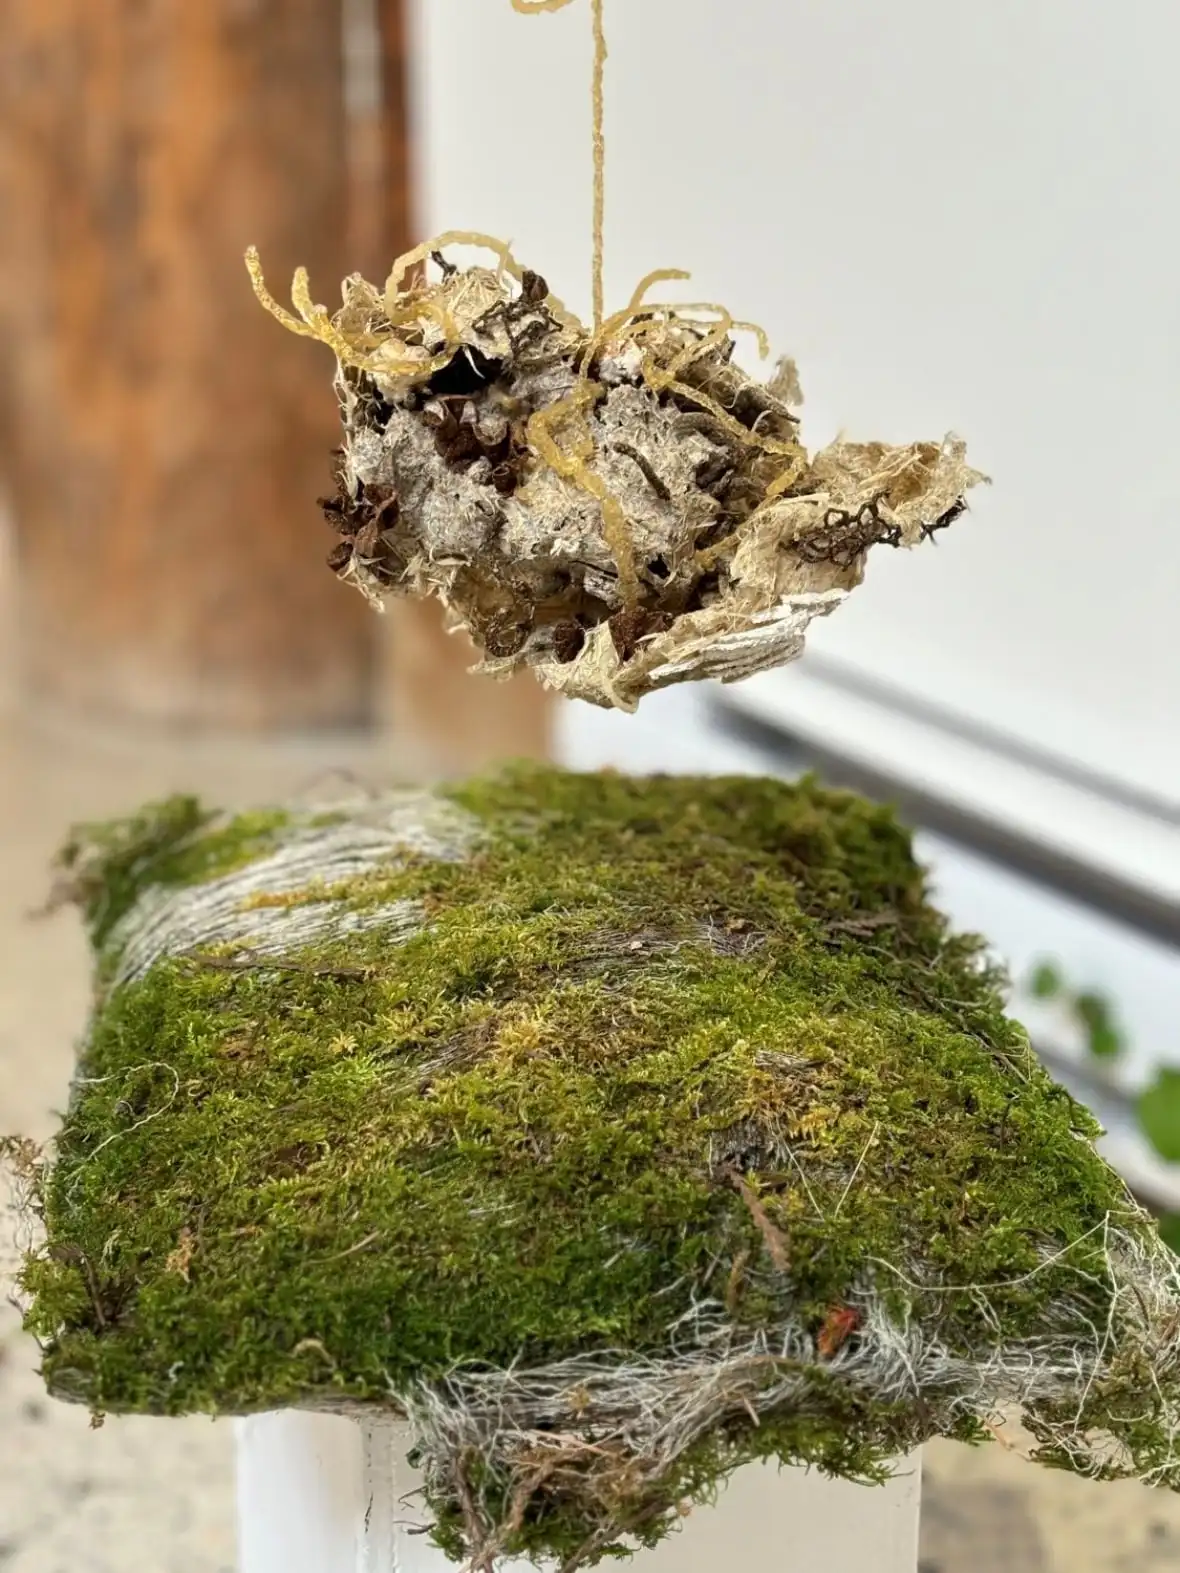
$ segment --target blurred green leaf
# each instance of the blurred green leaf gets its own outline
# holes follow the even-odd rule
[[[1158,1072],[1155,1082],[1140,1095],[1138,1109],[1141,1126],[1149,1142],[1162,1157],[1171,1162],[1180,1161],[1180,1071],[1166,1068]]]
[[[1121,1055],[1124,1045],[1120,1032],[1108,1023],[1090,1026],[1087,1039],[1089,1051],[1095,1058],[1112,1059]]]
[[[1082,992],[1075,996],[1072,1008],[1084,1024],[1093,1030],[1109,1026],[1111,1021],[1110,1005],[1105,997],[1093,992]]]
[[[1062,977],[1055,965],[1048,961],[1043,961],[1035,968],[1030,979],[1030,986],[1033,996],[1040,999],[1050,999],[1060,995],[1064,986]]]
[[[1159,1221],[1159,1231],[1162,1239],[1173,1251],[1180,1255],[1180,1214],[1169,1213],[1162,1216]]]

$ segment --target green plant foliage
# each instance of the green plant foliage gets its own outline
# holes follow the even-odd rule
[[[1056,964],[1044,960],[1033,969],[1028,982],[1028,988],[1033,997],[1046,1001],[1061,1000],[1084,1035],[1088,1053],[1098,1060],[1112,1060],[1121,1056],[1125,1048],[1124,1037],[1116,1022],[1111,1004],[1105,996],[1094,991],[1075,991],[1069,988],[1063,975]]]
[[[1091,1055],[1100,1059],[1118,1058],[1124,1047],[1121,1035],[1113,1022],[1110,1004],[1105,997],[1093,992],[1085,992],[1077,995],[1073,1002],[1074,1011],[1086,1029],[1088,1049]]]
[[[1033,970],[1030,980],[1030,992],[1038,999],[1047,1000],[1060,997],[1064,990],[1064,981],[1057,967],[1052,962],[1042,961]]]
[[[1180,1071],[1163,1067],[1157,1073],[1155,1080],[1143,1091],[1138,1100],[1138,1111],[1141,1125],[1148,1139],[1160,1156],[1171,1162],[1180,1161]]]

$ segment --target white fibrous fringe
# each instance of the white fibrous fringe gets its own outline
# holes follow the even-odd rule
[[[410,936],[423,926],[420,904],[405,900],[359,909],[332,895],[334,887],[379,870],[408,853],[449,861],[466,854],[475,839],[476,826],[469,816],[427,792],[409,791],[377,796],[336,823],[299,825],[279,835],[276,849],[221,877],[178,888],[150,887],[113,930],[105,949],[117,956],[111,984],[129,983],[143,977],[158,960],[220,945],[245,947],[253,957],[280,959],[316,942],[381,928],[392,941]]]
[[[492,1567],[509,1526],[487,1518],[468,1480],[495,1478],[523,1503],[536,1490],[556,1493],[602,1507],[604,1543],[619,1534],[608,1505],[624,1479],[631,1501],[666,1477],[695,1442],[727,1428],[795,1413],[823,1416],[833,1385],[892,1412],[913,1405],[912,1446],[972,1419],[990,1426],[1019,1413],[1039,1440],[1082,1475],[1133,1477],[1147,1484],[1175,1484],[1180,1472],[1180,1278],[1176,1259],[1150,1231],[1136,1232],[1107,1219],[1095,1241],[1100,1269],[1079,1268],[1079,1293],[1053,1299],[1036,1313],[1043,1331],[1018,1338],[1005,1336],[1001,1315],[988,1298],[1062,1265],[1072,1248],[1045,1257],[1041,1266],[1018,1280],[963,1286],[923,1280],[918,1261],[905,1271],[881,1262],[849,1302],[860,1318],[854,1338],[825,1358],[813,1333],[789,1317],[772,1329],[738,1329],[717,1300],[701,1300],[668,1328],[668,1356],[640,1358],[622,1351],[600,1351],[541,1365],[494,1369],[458,1366],[443,1380],[391,1392],[391,1400],[409,1422],[415,1461],[432,1501],[456,1501],[464,1512],[474,1568]],[[946,1294],[969,1295],[995,1336],[973,1349],[951,1348],[938,1337],[937,1300]],[[1105,1413],[1114,1390],[1128,1428],[1149,1421],[1155,1441],[1146,1459]],[[1091,1420],[1091,1398],[1103,1394],[1104,1422]],[[589,1544],[567,1566],[580,1566],[596,1549]]]

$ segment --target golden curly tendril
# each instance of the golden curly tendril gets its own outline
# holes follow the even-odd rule
[[[641,347],[654,337],[658,340],[672,321],[694,328],[701,334],[664,365],[645,349],[642,373],[645,382],[657,390],[678,393],[709,413],[737,442],[794,461],[772,484],[777,496],[795,480],[803,463],[797,444],[772,438],[744,426],[716,400],[702,390],[685,383],[680,375],[690,364],[721,345],[734,332],[747,332],[754,336],[760,359],[769,357],[769,338],[758,324],[735,320],[725,306],[709,302],[674,304],[644,303],[643,297],[654,283],[672,279],[687,279],[690,275],[679,269],[656,270],[640,282],[627,309],[614,313],[588,340],[579,357],[581,375],[610,338],[625,335]],[[700,314],[707,313],[712,320],[702,320]]]
[[[580,379],[567,398],[532,415],[527,422],[528,439],[537,453],[555,472],[568,479],[600,503],[604,537],[615,562],[624,605],[630,609],[638,605],[640,587],[634,560],[634,542],[623,508],[610,492],[602,477],[586,463],[594,455],[595,447],[587,416],[603,392],[601,385],[589,379]],[[557,429],[568,423],[573,429],[573,439],[564,449],[556,438]]]
[[[246,265],[256,296],[264,308],[291,332],[317,340],[332,349],[341,365],[386,377],[424,380],[449,363],[456,345],[448,344],[443,351],[429,357],[404,353],[399,355],[394,347],[397,341],[387,336],[367,335],[365,343],[377,346],[370,352],[337,328],[325,307],[312,302],[307,270],[302,267],[295,270],[290,297],[298,315],[293,315],[277,302],[266,286],[256,248],[250,247],[246,254]]]
[[[688,271],[676,268],[653,269],[639,281],[629,301],[628,310],[634,312],[638,310],[650,289],[657,283],[688,280],[691,276]],[[650,309],[661,310],[657,307]]]
[[[463,245],[491,251],[498,259],[500,274],[506,273],[519,282],[524,271],[506,243],[482,232],[462,230],[449,230],[410,249],[396,260],[386,282],[385,291],[387,305],[395,302],[402,296],[405,277],[411,268],[423,262],[436,251],[440,252],[450,245]]]
[[[312,301],[307,269],[299,267],[294,274],[290,296],[297,315],[284,308],[267,288],[256,248],[247,250],[245,261],[256,297],[267,311],[291,332],[325,343],[334,352],[341,365],[396,379],[423,381],[448,363],[461,342],[461,332],[445,302],[427,287],[403,287],[410,270],[447,246],[464,245],[492,251],[498,262],[497,277],[509,276],[519,283],[525,271],[505,242],[477,231],[451,230],[429,239],[397,258],[384,290],[385,331],[343,333],[325,307]],[[433,323],[442,334],[443,346],[430,357],[410,352],[400,341],[395,330],[426,321]],[[584,333],[582,323],[551,293],[546,302],[553,316],[567,328]]]
[[[425,241],[403,254],[395,261],[385,285],[386,308],[392,322],[397,311],[408,309],[398,304],[406,299],[417,301],[420,291],[404,289],[404,282],[411,269],[447,247],[461,245],[489,251],[497,258],[499,278],[506,274],[518,283],[522,281],[525,270],[507,243],[483,232],[451,229]],[[582,324],[554,294],[546,296],[546,303],[553,316],[565,326],[582,332]],[[406,320],[412,320],[415,314],[412,307]]]

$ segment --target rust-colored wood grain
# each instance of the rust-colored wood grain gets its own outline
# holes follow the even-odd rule
[[[469,640],[445,634],[441,610],[435,602],[399,600],[391,604],[382,707],[395,737],[407,738],[420,745],[448,771],[475,769],[502,757],[546,757],[551,749],[552,700],[528,673],[501,683],[468,674],[475,657]],[[422,237],[416,234],[412,193],[411,125],[408,110],[408,43],[404,0],[378,0],[383,89],[385,210],[388,214],[388,254],[392,258]]]
[[[259,728],[359,723],[370,710],[375,621],[358,597],[344,593],[321,562],[327,543],[314,498],[328,488],[328,453],[337,436],[329,354],[282,331],[254,302],[241,261],[247,243],[257,243],[270,279],[283,294],[296,262],[309,264],[316,298],[333,302],[345,265],[347,186],[339,0],[6,0],[0,60],[0,273],[4,286],[3,450],[17,526],[24,655],[32,692],[101,715]]]

